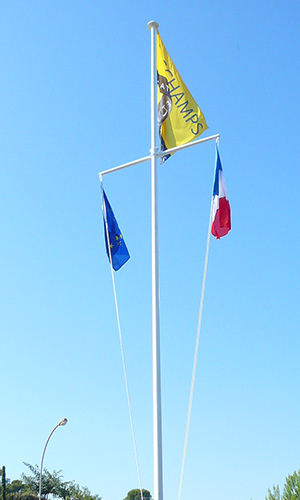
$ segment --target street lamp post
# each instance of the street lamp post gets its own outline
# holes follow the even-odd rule
[[[42,473],[44,457],[47,446],[50,439],[55,430],[60,426],[63,426],[67,424],[67,419],[65,418],[63,419],[61,419],[55,427],[54,427],[49,436],[44,447],[43,453],[42,454],[40,470],[39,490],[39,500],[41,500],[41,496],[42,478]]]

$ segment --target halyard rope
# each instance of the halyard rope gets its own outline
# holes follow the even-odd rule
[[[130,420],[131,429],[134,449],[135,458],[138,477],[140,493],[141,493],[141,500],[143,500],[143,492],[141,482],[140,470],[139,465],[136,442],[131,405],[126,367],[122,336],[117,296],[113,269],[112,262],[111,250],[109,242],[108,223],[107,224],[106,206],[104,202],[103,204],[104,218],[105,224],[106,240],[109,253],[109,259],[111,271],[112,280],[114,297],[116,313],[119,338],[123,369],[126,391]],[[100,178],[102,194],[103,190],[102,178]]]
[[[183,454],[179,487],[178,500],[181,500],[181,496],[183,479],[186,457],[187,446],[189,433],[192,406],[194,390],[197,361],[200,335],[204,297],[206,279],[208,260],[210,238],[212,213],[213,199],[211,203],[208,232],[207,238],[205,259],[203,275],[201,295],[199,311],[197,332],[195,348],[194,357],[192,376],[189,401],[187,418],[185,436],[184,447]]]

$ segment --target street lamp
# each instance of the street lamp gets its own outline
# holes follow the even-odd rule
[[[44,447],[43,453],[42,454],[40,470],[39,490],[39,500],[41,500],[41,494],[42,480],[42,476],[43,462],[46,449],[49,441],[51,437],[54,432],[59,426],[63,426],[67,424],[67,418],[63,418],[65,419],[61,419],[55,427],[54,427],[49,436]]]

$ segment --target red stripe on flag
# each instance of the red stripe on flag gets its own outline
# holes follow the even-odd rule
[[[228,234],[231,228],[231,221],[230,208],[229,201],[224,197],[219,198],[219,207],[215,215],[214,222],[213,220],[211,231],[213,235],[218,239]]]

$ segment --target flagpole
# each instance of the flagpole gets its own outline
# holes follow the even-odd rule
[[[153,373],[153,448],[154,470],[154,500],[163,500],[163,478],[162,455],[162,434],[161,411],[161,380],[160,357],[160,328],[159,305],[159,273],[158,250],[157,200],[157,180],[156,165],[158,152],[157,143],[157,102],[156,98],[157,88],[156,53],[156,32],[158,28],[158,23],[152,21],[148,23],[148,27],[151,31],[151,151],[151,202],[152,224],[152,339]]]
[[[153,370],[153,451],[154,473],[154,500],[163,500],[163,471],[162,448],[161,374],[160,359],[160,318],[159,295],[159,270],[158,247],[158,225],[157,202],[157,170],[156,166],[158,158],[175,152],[213,139],[217,139],[220,135],[216,135],[171,148],[160,153],[157,146],[158,133],[157,128],[157,77],[156,46],[157,32],[159,25],[154,21],[149,21],[148,26],[151,32],[151,144],[150,155],[116,167],[100,172],[99,177],[101,181],[103,175],[107,174],[135,165],[151,160],[151,198],[152,254],[152,348]]]

